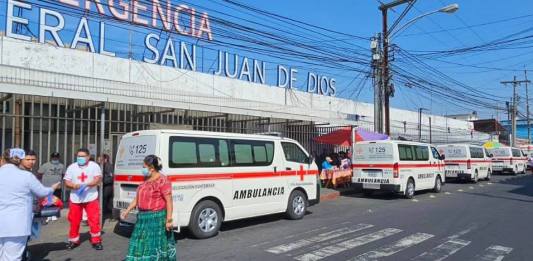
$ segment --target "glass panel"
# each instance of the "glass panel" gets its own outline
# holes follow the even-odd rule
[[[226,140],[219,140],[219,158],[222,166],[229,166],[230,161],[229,159],[229,155],[228,144]]]
[[[216,157],[215,146],[212,144],[199,144],[198,147],[199,152],[199,156],[200,162],[205,163],[212,163],[216,162]]]
[[[306,153],[297,145],[293,143],[283,142],[282,145],[283,150],[287,161],[290,161],[300,163],[306,163],[308,157]]]
[[[238,164],[252,164],[254,163],[252,153],[252,146],[249,144],[234,144],[235,162]]]
[[[254,157],[254,161],[257,162],[267,162],[267,155],[266,148],[263,146],[253,146]]]
[[[194,142],[186,142],[178,141],[172,143],[172,163],[177,164],[196,164],[197,162],[197,158],[196,143]]]

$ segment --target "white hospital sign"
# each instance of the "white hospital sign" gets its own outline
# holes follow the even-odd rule
[[[66,15],[72,17],[69,12],[65,15],[56,10],[72,9],[72,13],[95,10],[103,18],[112,18],[115,22],[124,21],[132,25],[150,28],[185,37],[194,38],[198,40],[212,41],[214,37],[212,32],[210,19],[207,12],[199,12],[193,8],[186,5],[174,5],[168,0],[131,1],[119,0],[57,0],[59,5],[46,6],[39,3],[35,3],[12,0],[7,0],[5,36],[27,41],[32,41],[32,33],[14,29],[21,26],[27,27],[31,24],[38,24],[38,40],[41,44],[51,40],[59,47],[68,47],[74,49],[80,46],[85,47],[91,52],[112,56],[118,56],[107,43],[121,37],[113,34],[114,38],[110,40],[106,30],[106,22],[100,20],[95,27],[95,21],[90,21],[82,14],[77,20],[77,24],[73,33],[64,33],[72,20],[65,19]],[[171,36],[163,38],[161,33],[147,33],[144,37],[144,47],[142,61],[147,63],[158,64],[186,70],[197,71],[197,45],[173,39]],[[214,74],[255,83],[266,84],[268,77],[267,63],[224,51],[218,51],[216,68]],[[336,96],[336,79],[312,72],[307,72],[306,92],[330,96]],[[298,82],[298,69],[276,64],[277,77],[275,83],[279,87],[295,89]]]

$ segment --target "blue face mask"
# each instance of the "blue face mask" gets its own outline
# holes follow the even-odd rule
[[[87,161],[85,157],[77,157],[77,163],[79,166],[83,166],[86,165]]]
[[[59,162],[59,160],[51,160],[51,163],[54,164],[58,164]]]
[[[147,177],[151,174],[150,173],[148,168],[144,168],[143,166],[142,173],[145,177]]]

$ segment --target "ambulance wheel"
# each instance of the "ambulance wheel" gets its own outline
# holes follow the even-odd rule
[[[294,190],[290,195],[286,212],[288,218],[292,220],[297,220],[302,219],[305,215],[308,206],[307,199],[306,195],[302,192],[298,190]]]
[[[489,169],[487,173],[487,175],[485,179],[487,181],[489,181],[491,179],[492,171]]]
[[[219,231],[221,225],[222,219],[222,212],[220,206],[216,203],[210,200],[205,200],[198,203],[194,208],[192,213],[190,230],[193,236],[199,239],[203,239],[212,237],[216,235]]]
[[[410,199],[414,198],[415,192],[415,184],[413,179],[411,178],[409,178],[407,182],[404,194],[405,198]]]
[[[518,173],[518,166],[515,166],[514,171],[513,169],[512,175],[517,175]]]
[[[442,182],[440,176],[437,176],[436,180],[435,178],[435,183],[433,191],[435,193],[440,193],[442,189]]]

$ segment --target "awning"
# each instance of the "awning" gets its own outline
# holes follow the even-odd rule
[[[345,147],[351,146],[352,141],[351,137],[352,131],[352,127],[344,127],[342,128],[323,135],[314,138],[314,141],[318,143],[334,145],[343,146],[347,146]],[[386,135],[373,132],[365,130],[361,128],[357,128],[355,134],[355,140],[358,141],[386,140],[390,138]]]

